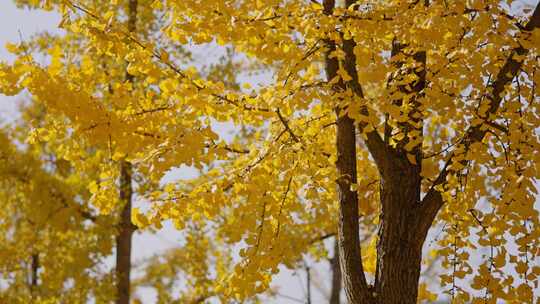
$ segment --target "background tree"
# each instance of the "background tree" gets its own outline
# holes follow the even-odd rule
[[[140,193],[151,192],[153,183],[158,183],[160,179],[152,181],[145,180],[144,176],[128,174],[131,169],[129,162],[122,161],[122,153],[114,154],[111,150],[112,143],[109,139],[96,145],[86,139],[67,135],[73,131],[69,121],[60,113],[50,113],[51,108],[44,107],[37,98],[30,107],[23,109],[24,120],[18,127],[21,131],[20,140],[24,142],[28,136],[32,144],[45,147],[46,152],[41,149],[36,149],[36,156],[50,161],[58,158],[59,172],[66,170],[70,173],[83,175],[83,172],[92,172],[91,177],[82,182],[83,188],[73,189],[75,195],[86,194],[81,197],[85,203],[91,201],[102,214],[114,214],[108,218],[112,225],[103,228],[103,232],[116,235],[118,230],[124,231],[116,236],[116,302],[126,303],[132,294],[129,290],[130,281],[128,273],[131,269],[130,246],[132,232],[135,228],[131,222],[130,214],[131,196],[131,185],[138,176],[139,189]],[[51,60],[58,66],[61,62],[55,59],[68,58],[85,68],[91,67],[91,63],[78,56],[94,56],[96,64],[103,68],[97,72],[112,76],[109,83],[95,90],[106,89],[105,93],[114,94],[112,80],[122,82],[127,79],[133,91],[137,86],[136,79],[130,74],[125,72],[125,60],[108,60],[99,54],[83,51],[87,47],[84,40],[75,35],[53,36],[46,32],[20,44],[21,50],[25,55],[36,54],[45,56],[45,60]],[[143,5],[139,11],[136,3],[127,1],[113,6],[119,9],[119,19],[123,18],[122,14],[129,15],[127,22],[128,30],[134,35],[148,36],[160,14],[147,12],[148,5]],[[222,79],[228,86],[237,87],[232,71],[238,64],[234,62],[230,50],[216,63],[204,66],[204,74],[210,79]],[[134,29],[137,17],[128,13],[137,10],[141,19],[145,20],[144,29],[139,32]],[[80,294],[79,300],[91,298],[110,301],[111,292],[109,287],[109,298],[98,296],[89,291],[84,295]],[[173,46],[170,50],[180,57],[189,58],[189,54],[180,47]],[[175,255],[185,255],[184,251],[194,250],[188,246],[184,249],[174,249]],[[58,282],[69,282],[70,277],[58,275]],[[90,167],[89,157],[97,159],[97,167]],[[25,260],[24,254],[12,256],[14,260]],[[140,278],[136,281],[143,285],[148,285],[145,278]],[[191,268],[191,265],[178,265],[175,269]],[[100,4],[94,3],[110,9],[111,2]],[[41,283],[37,270],[33,277]],[[40,213],[56,212],[45,208]],[[195,275],[210,275],[202,270]],[[154,274],[152,280],[164,279]],[[150,266],[158,268],[158,262],[153,262]],[[56,162],[50,170],[57,171]],[[93,194],[90,199],[86,186]],[[31,3],[20,1],[24,5],[32,5]],[[103,206],[102,202],[107,202],[110,206]],[[45,283],[41,288],[50,288]],[[42,301],[51,300],[43,296]],[[37,266],[42,270],[49,268]],[[117,167],[116,162],[123,163]],[[213,296],[216,292],[212,292],[209,296]],[[219,255],[225,256],[223,252]]]
[[[15,144],[18,138],[28,131],[29,124],[19,124],[20,129],[11,134],[6,131],[1,135],[1,152],[2,164],[0,170],[1,196],[0,227],[2,242],[0,249],[2,260],[0,265],[2,285],[0,289],[0,301],[8,303],[27,303],[78,302],[91,298],[101,301],[110,301],[114,293],[112,286],[113,278],[107,270],[105,260],[111,253],[113,246],[111,217],[95,216],[91,207],[86,203],[90,195],[86,189],[88,180],[92,175],[72,174],[71,169],[65,160],[56,158],[50,149],[53,143],[28,145],[22,151]],[[88,158],[86,162],[88,170],[99,165],[99,158]],[[23,117],[30,117],[40,112],[30,107],[23,110]]]

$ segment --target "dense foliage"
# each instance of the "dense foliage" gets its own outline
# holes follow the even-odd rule
[[[90,194],[82,196],[66,193],[66,207],[72,199],[107,216],[119,208],[117,179],[121,176],[119,162],[129,161],[139,178],[137,193],[149,202],[145,208],[133,208],[132,220],[140,228],[158,228],[168,219],[191,237],[184,252],[163,257],[212,266],[212,270],[199,274],[190,266],[197,300],[216,295],[223,302],[248,299],[266,290],[281,264],[294,268],[303,255],[325,256],[318,240],[337,233],[344,285],[349,303],[416,303],[423,246],[430,227],[440,228],[432,254],[441,257],[440,288],[456,302],[495,303],[499,298],[512,303],[532,303],[538,300],[540,233],[536,181],[539,173],[540,65],[540,8],[515,5],[514,1],[471,0],[467,1],[221,1],[175,0],[139,1],[135,32],[128,27],[130,1],[52,0],[17,2],[60,12],[63,36],[44,35],[6,47],[18,56],[14,63],[0,65],[0,91],[11,96],[27,89],[34,101],[46,109],[46,119],[29,134],[30,143],[53,145],[56,157],[68,163],[79,193],[86,193],[79,185],[84,182]],[[232,61],[211,73],[186,59],[186,50],[205,43],[235,50]],[[68,192],[69,176],[55,182],[45,171],[36,175],[35,187],[48,191]],[[162,183],[163,174],[182,165],[198,169],[198,177]],[[36,204],[31,192],[24,192],[29,203],[1,209],[4,214],[30,213]],[[91,239],[94,233],[107,240],[106,225],[96,232],[80,227],[68,228]],[[80,251],[106,254],[92,239]],[[74,208],[71,222],[53,225],[83,225]],[[267,81],[257,83],[248,80],[256,73],[265,73]],[[422,286],[419,298],[437,298]],[[47,53],[45,64],[39,64],[34,53]],[[227,134],[217,125],[226,125],[234,135]],[[2,214],[2,229],[10,229]],[[54,223],[56,216],[39,220]],[[29,185],[10,177],[23,188]],[[46,216],[41,208],[33,214]],[[24,167],[7,163],[19,171]],[[80,280],[96,280],[83,275]]]

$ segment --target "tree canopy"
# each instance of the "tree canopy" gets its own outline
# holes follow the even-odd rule
[[[414,303],[446,294],[456,303],[494,303],[501,299],[513,304],[538,302],[540,235],[536,184],[539,176],[540,68],[540,5],[516,5],[516,1],[469,0],[465,1],[237,1],[159,0],[155,1],[21,0],[20,5],[57,11],[63,16],[59,26],[64,36],[41,35],[6,47],[18,57],[13,63],[0,65],[0,92],[11,96],[25,90],[46,110],[46,119],[27,134],[30,142],[55,143],[54,154],[70,166],[70,175],[81,176],[76,193],[89,192],[85,197],[66,192],[66,207],[74,199],[106,216],[121,208],[118,196],[119,162],[129,162],[140,179],[135,192],[149,203],[130,212],[133,223],[141,229],[159,229],[164,221],[172,221],[177,229],[189,234],[186,250],[163,258],[183,261],[187,274],[201,270],[205,279],[190,281],[200,301],[216,296],[223,302],[243,301],[267,290],[280,265],[295,268],[303,255],[326,256],[320,240],[336,234],[344,289],[348,303]],[[209,70],[189,61],[189,49],[201,45],[218,45],[234,53],[225,64]],[[435,295],[419,284],[422,262],[434,257],[441,257],[440,286]],[[40,191],[65,191],[64,180],[51,181],[47,172],[32,177]],[[195,177],[163,183],[164,174],[177,167],[193,167],[199,172]],[[20,212],[31,213],[41,199],[28,197],[29,205],[4,208],[2,218]],[[426,240],[431,227],[441,232],[431,239],[438,244],[427,249]],[[8,163],[15,176],[24,176],[24,165]],[[190,256],[200,254],[203,266],[190,265]],[[129,27],[130,14],[135,3],[136,27]],[[42,219],[60,226],[68,217]],[[252,81],[256,74],[266,75],[263,82]],[[41,64],[35,54],[46,54]],[[218,126],[226,125],[232,136]]]

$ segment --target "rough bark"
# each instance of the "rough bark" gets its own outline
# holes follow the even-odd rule
[[[413,206],[419,201],[420,187],[420,179],[416,171],[403,161],[399,164],[395,163],[396,171],[393,180],[381,180],[381,207],[379,238],[377,246],[377,264],[375,284],[377,303],[416,303],[421,263],[423,239],[414,228],[415,215]]]
[[[131,295],[130,286],[131,261],[132,241],[132,235],[136,228],[131,220],[132,198],[133,193],[132,186],[132,164],[127,161],[122,160],[120,164],[120,202],[123,206],[120,216],[120,221],[118,227],[118,234],[116,238],[116,293],[116,304],[129,304]],[[136,30],[137,16],[137,8],[138,4],[137,0],[129,0],[128,5],[128,31],[133,34]],[[126,80],[132,82],[134,77],[126,72]]]
[[[338,242],[337,238],[334,242],[334,254],[330,261],[332,273],[331,292],[329,302],[329,304],[340,304],[340,295],[342,287],[341,284],[341,274],[339,262],[339,249]]]

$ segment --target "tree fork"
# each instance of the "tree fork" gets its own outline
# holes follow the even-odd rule
[[[378,303],[416,303],[417,299],[422,256],[422,247],[426,235],[419,234],[416,230],[415,221],[419,220],[413,210],[420,200],[422,180],[421,175],[421,165],[423,154],[422,147],[423,137],[420,143],[408,151],[404,148],[410,139],[408,135],[411,131],[417,131],[422,136],[422,129],[423,121],[420,114],[421,99],[426,83],[426,51],[415,51],[411,54],[404,54],[406,46],[394,41],[392,51],[392,57],[402,53],[419,65],[422,69],[407,68],[406,74],[415,74],[416,79],[411,85],[399,85],[395,88],[404,94],[413,95],[411,99],[413,109],[409,114],[409,119],[414,123],[398,123],[399,128],[405,133],[404,139],[398,142],[394,152],[395,157],[392,161],[391,170],[381,177],[380,191],[381,207],[379,238],[377,246],[377,262],[375,278],[375,291],[378,296]],[[403,68],[403,62],[396,62],[398,70]],[[403,100],[395,100],[394,104],[402,105]],[[407,154],[413,155],[414,163],[408,159]]]
[[[343,109],[337,109],[337,138],[336,143],[338,155],[336,164],[339,176],[338,183],[340,208],[338,234],[341,267],[344,287],[349,303],[416,303],[424,237],[415,233],[411,211],[419,201],[421,185],[420,168],[422,153],[421,146],[414,149],[415,164],[410,163],[403,149],[394,149],[385,144],[375,130],[368,133],[366,143],[378,166],[381,176],[381,201],[382,209],[378,248],[376,278],[374,287],[368,286],[363,269],[360,250],[358,223],[358,200],[356,192],[350,190],[350,185],[357,183],[356,160],[356,144],[355,125],[352,119],[339,113]],[[352,90],[355,95],[362,98],[363,92],[359,83],[354,52],[355,42],[351,39],[344,40],[342,48],[345,53],[344,67],[353,80],[347,82],[339,81],[335,87],[336,91]],[[329,80],[336,76],[339,63],[336,59],[330,59],[329,54],[337,48],[332,41],[327,41],[326,73]],[[419,71],[418,80],[411,90],[419,96],[425,85],[425,71]],[[418,52],[411,57],[425,67],[426,52]],[[324,1],[325,14],[330,15],[335,4],[333,1]],[[345,3],[348,8],[356,1],[349,0]],[[368,114],[368,109],[362,109],[364,115]],[[415,108],[419,107],[419,101],[415,101]],[[362,132],[365,125],[359,125]],[[402,126],[408,130],[411,126]]]

